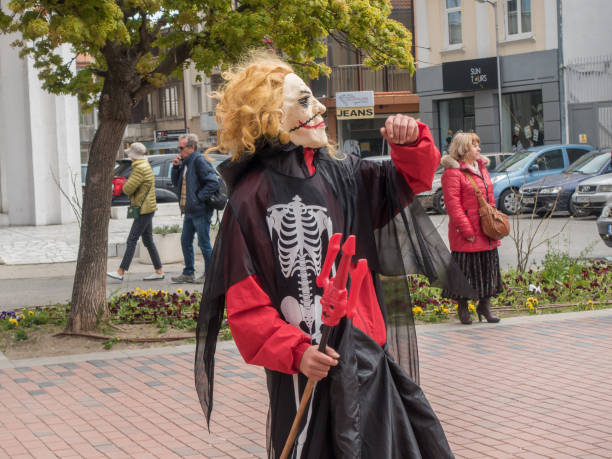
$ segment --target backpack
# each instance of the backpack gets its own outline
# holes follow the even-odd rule
[[[207,205],[213,209],[218,210],[223,210],[227,203],[228,199],[227,188],[224,181],[219,176],[219,189],[210,196],[207,201]]]

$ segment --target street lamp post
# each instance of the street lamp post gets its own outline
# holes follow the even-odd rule
[[[486,3],[493,6],[494,10],[495,22],[495,31],[496,53],[497,78],[498,94],[498,106],[499,128],[499,133],[500,151],[502,150],[503,134],[502,107],[502,98],[501,85],[502,75],[500,69],[499,43],[498,24],[497,0],[477,0],[481,3]]]

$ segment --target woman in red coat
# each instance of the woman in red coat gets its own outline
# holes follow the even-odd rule
[[[499,322],[499,318],[495,317],[490,310],[490,298],[503,290],[503,284],[499,267],[499,257],[497,249],[501,241],[491,239],[483,233],[480,221],[478,200],[472,182],[467,178],[468,174],[479,187],[483,197],[486,197],[489,203],[494,205],[493,186],[486,168],[489,160],[480,156],[480,138],[474,133],[460,133],[455,135],[449,148],[449,154],[442,158],[441,163],[445,169],[442,179],[442,187],[446,208],[449,218],[449,228],[448,233],[452,257],[459,265],[477,294],[478,303],[477,310],[479,321],[483,315],[488,322]],[[443,296],[458,300],[458,313],[461,323],[468,324],[472,322],[468,308],[468,298],[455,297],[448,292],[443,291]]]

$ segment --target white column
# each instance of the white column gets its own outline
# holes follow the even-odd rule
[[[71,176],[76,175],[76,194],[81,194],[78,104],[76,97],[52,95],[43,90],[32,60],[19,58],[18,51],[9,46],[16,36],[0,35],[0,186],[3,218],[0,223],[15,225],[43,225],[69,223],[76,220],[66,198],[61,195],[60,187],[70,196],[76,195]],[[67,60],[72,57],[67,49],[62,49],[62,56]],[[3,10],[6,3],[2,0]],[[54,175],[59,183],[54,181]]]
[[[475,20],[477,44],[477,54],[478,58],[483,58],[490,57],[495,54],[495,39],[491,39],[492,37],[489,16],[490,12],[489,9],[489,5],[476,2],[474,3],[475,9]],[[493,14],[496,14],[496,9],[492,7]]]

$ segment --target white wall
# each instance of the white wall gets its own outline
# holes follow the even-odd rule
[[[562,0],[563,57],[565,63],[571,62],[580,57],[591,56],[603,56],[612,54],[612,0]]]
[[[418,67],[428,67],[430,64],[430,46],[428,20],[427,4],[427,0],[415,0],[414,3],[415,25],[415,40],[416,54],[415,59],[417,60],[416,65]]]
[[[0,223],[14,225],[38,225],[59,224],[75,221],[75,217],[67,201],[62,195],[52,176],[58,177],[61,188],[70,194],[74,194],[71,173],[77,175],[77,193],[80,193],[80,158],[78,104],[75,97],[55,96],[43,91],[31,59],[20,59],[17,50],[9,46],[16,37],[0,35],[0,140],[0,166],[1,198],[3,218]],[[62,56],[66,59],[71,58],[68,49],[62,49]],[[2,0],[3,9],[6,2]]]

